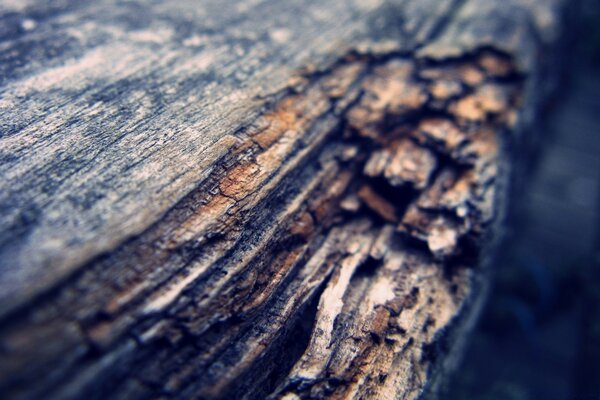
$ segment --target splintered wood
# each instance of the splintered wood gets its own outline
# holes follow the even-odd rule
[[[345,210],[355,215],[362,227],[359,235],[345,242],[345,255],[334,268],[317,306],[316,319],[308,345],[272,398],[346,398],[408,399],[418,397],[437,356],[436,343],[453,317],[457,315],[471,289],[471,276],[483,238],[495,213],[495,187],[502,130],[511,128],[507,121],[519,102],[520,78],[511,70],[503,70],[511,79],[496,81],[493,74],[467,60],[424,66],[407,60],[391,60],[375,66],[361,84],[363,94],[346,113],[345,138],[360,143],[355,181],[342,205]],[[487,63],[509,64],[502,56],[486,54]],[[416,246],[412,241],[424,243],[424,247]]]

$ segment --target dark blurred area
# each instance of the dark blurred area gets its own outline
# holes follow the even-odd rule
[[[452,397],[457,399],[512,400],[600,400],[600,96],[600,1],[582,1],[576,24],[578,31],[568,58],[565,82],[556,97],[556,103],[545,116],[546,123],[541,128],[543,148],[534,163],[534,169],[516,195],[509,221],[510,229],[499,251],[500,260],[494,271],[494,284],[477,328],[469,343],[463,364],[451,384]]]

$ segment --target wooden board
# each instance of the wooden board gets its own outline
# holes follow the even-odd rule
[[[11,398],[52,398],[173,396],[191,398],[335,397],[416,398],[455,359],[439,343],[453,344],[475,314],[484,276],[481,267],[489,246],[492,228],[502,213],[512,154],[519,148],[553,79],[554,47],[560,37],[562,1],[411,0],[399,1],[232,1],[107,1],[0,2],[0,317],[0,390]]]

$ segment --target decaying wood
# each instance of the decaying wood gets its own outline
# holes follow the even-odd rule
[[[411,399],[436,390],[475,311],[485,283],[484,264],[503,207],[512,152],[518,148],[552,78],[549,62],[560,25],[560,1],[409,0],[394,2],[176,2],[64,2],[53,5],[3,2],[0,11],[7,24],[0,61],[2,72],[0,232],[0,392],[11,398],[336,398]]]

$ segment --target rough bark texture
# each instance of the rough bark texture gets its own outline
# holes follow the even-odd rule
[[[0,391],[6,398],[337,398],[410,399],[438,391],[440,379],[452,366],[485,286],[484,266],[506,195],[511,156],[521,144],[552,79],[551,52],[560,34],[560,1],[427,0],[338,2],[182,1],[171,3],[67,0],[46,5],[27,2],[0,1],[1,39],[0,164]]]

